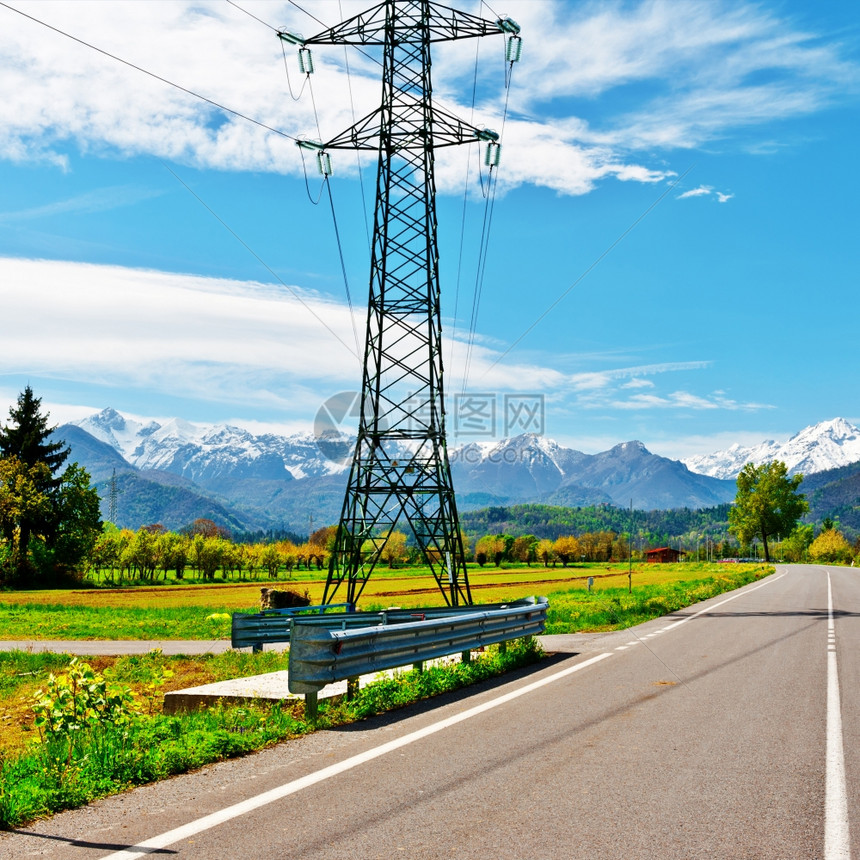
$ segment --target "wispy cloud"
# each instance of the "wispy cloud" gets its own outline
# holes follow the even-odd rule
[[[699,197],[715,197],[719,203],[724,203],[733,198],[733,194],[717,191],[709,186],[701,186],[689,190],[677,196],[677,200]]]
[[[104,389],[106,406],[112,389],[119,387],[152,397],[186,398],[189,419],[199,410],[193,404],[220,404],[223,415],[256,410],[258,420],[278,423],[310,421],[323,396],[358,385],[360,374],[349,311],[344,305],[296,287],[80,263],[0,258],[0,277],[5,326],[0,345],[0,365],[6,374]],[[713,364],[706,359],[608,367],[573,374],[554,366],[556,357],[547,352],[528,362],[500,358],[502,346],[479,337],[473,346],[468,390],[542,393],[554,404],[626,412],[632,409],[753,409],[762,405],[733,402],[725,393],[699,394],[675,388],[663,391],[673,374],[706,371]],[[459,390],[468,346],[462,339],[444,342],[449,395]],[[591,357],[586,360],[604,363],[606,359]],[[354,320],[361,331],[363,318]]]
[[[739,402],[716,393],[703,396],[680,390],[665,395],[651,394],[636,394],[624,400],[617,399],[612,401],[611,406],[616,409],[627,411],[661,409],[679,409],[696,411],[707,410],[742,411],[757,411],[776,408],[772,405],[756,402]],[[605,408],[606,404],[591,403],[591,407],[600,406]]]
[[[68,199],[22,210],[14,211],[0,212],[0,222],[31,220],[54,217],[58,215],[85,214],[108,211],[138,203],[161,195],[163,191],[132,186],[114,186],[94,190]]]
[[[713,192],[711,188],[704,186],[700,186],[696,188],[689,190],[677,196],[677,199],[683,199],[709,195]]]

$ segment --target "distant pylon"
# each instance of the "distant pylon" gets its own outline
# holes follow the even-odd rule
[[[435,148],[485,140],[498,156],[498,135],[467,123],[432,105],[430,43],[504,33],[518,41],[519,27],[508,18],[490,21],[425,0],[388,0],[307,40],[283,31],[282,39],[300,45],[309,68],[309,45],[378,45],[383,47],[382,100],[379,108],[327,143],[301,142],[302,147],[318,150],[320,163],[328,165],[327,150],[358,149],[377,151],[378,163],[368,311],[358,435],[323,600],[331,601],[342,582],[347,582],[346,600],[354,605],[381,556],[391,531],[400,524],[410,529],[448,604],[472,603],[446,444],[434,165]]]
[[[118,493],[115,468],[114,467],[110,482],[109,499],[109,521],[116,526]]]

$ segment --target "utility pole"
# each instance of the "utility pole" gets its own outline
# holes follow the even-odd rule
[[[379,153],[359,428],[335,545],[330,561],[323,602],[330,602],[345,581],[347,602],[354,606],[380,558],[391,531],[400,523],[409,527],[448,604],[472,603],[446,443],[434,165],[435,148],[482,141],[487,144],[486,165],[498,164],[498,134],[474,127],[432,104],[430,43],[503,33],[508,35],[507,57],[511,63],[520,57],[519,26],[509,19],[487,20],[425,0],[387,0],[307,40],[287,32],[278,33],[283,40],[299,45],[303,68],[309,67],[309,46],[338,45],[382,46],[383,50],[381,106],[327,143],[300,142],[305,149],[316,150],[321,172],[330,173],[329,150],[371,150]]]

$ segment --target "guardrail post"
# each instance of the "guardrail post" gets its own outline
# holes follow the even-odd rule
[[[507,651],[507,640],[504,640],[498,643],[498,654],[505,654]]]
[[[347,688],[346,697],[347,701],[352,701],[358,692],[359,688],[359,677],[355,676],[347,679]]]
[[[263,650],[263,642],[255,642],[252,646],[252,653],[261,653]]]
[[[311,720],[315,720],[318,715],[318,692],[311,692],[306,694],[305,695],[305,718]]]
[[[424,665],[423,661],[418,661],[420,662],[413,663],[413,670],[421,674],[424,670]]]
[[[461,655],[461,659],[463,663],[471,663],[471,649],[467,650],[464,650]]]

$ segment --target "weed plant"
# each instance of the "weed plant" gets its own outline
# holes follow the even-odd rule
[[[147,713],[147,708],[126,703],[127,720],[112,719],[80,721],[73,727],[68,719],[56,723],[58,730],[43,730],[39,742],[31,744],[25,753],[0,761],[0,828],[5,829],[127,789],[195,769],[209,763],[246,754],[321,728],[341,725],[482,680],[539,660],[543,652],[533,638],[510,643],[505,653],[493,647],[468,663],[450,663],[374,681],[358,692],[352,701],[330,700],[321,701],[318,717],[312,721],[305,718],[303,702],[286,701],[270,706],[220,706],[189,713],[173,715]],[[149,669],[141,659],[113,672],[112,681],[135,673],[149,678],[157,671],[158,659],[153,655]],[[78,662],[67,669],[98,682],[98,675]],[[51,687],[35,699],[44,709]]]

